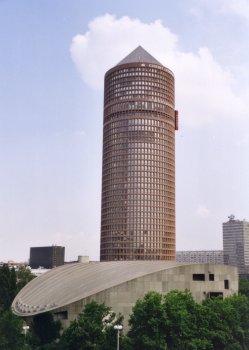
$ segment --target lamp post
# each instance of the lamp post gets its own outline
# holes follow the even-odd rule
[[[23,331],[25,336],[25,338],[30,327],[26,325],[23,326]]]
[[[24,324],[22,328],[23,328],[23,331],[25,339],[25,348],[27,346],[26,339],[27,332],[28,332],[30,327],[29,326]]]
[[[121,329],[122,331],[123,326],[121,325],[114,325],[114,329],[117,330],[117,350],[119,350],[119,333]]]

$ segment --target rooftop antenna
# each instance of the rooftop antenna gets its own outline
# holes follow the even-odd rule
[[[235,215],[234,214],[230,214],[232,215],[228,216],[230,222],[231,221],[235,219]]]

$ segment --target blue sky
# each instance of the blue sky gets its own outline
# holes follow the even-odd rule
[[[222,222],[226,221],[229,214],[234,213],[238,219],[249,218],[249,165],[248,158],[249,136],[248,100],[249,96],[249,50],[248,46],[249,26],[249,4],[247,0],[177,0],[132,1],[36,0],[0,0],[0,192],[0,260],[28,260],[30,246],[57,244],[66,245],[66,260],[74,260],[79,255],[89,254],[91,259],[99,259],[100,205],[101,189],[103,74],[140,44],[166,66],[174,71],[176,79],[176,107],[179,111],[180,129],[176,136],[177,234],[177,249],[222,249]]]

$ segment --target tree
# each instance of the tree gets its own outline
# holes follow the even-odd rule
[[[17,292],[18,292],[29,282],[36,277],[31,271],[29,268],[24,267],[20,267],[16,272],[16,276]]]
[[[14,268],[10,269],[7,264],[4,264],[0,269],[0,304],[3,308],[5,310],[9,309],[14,298],[17,292],[16,277],[15,269]]]
[[[239,343],[242,349],[248,349],[249,347],[249,301],[247,297],[243,295],[242,295],[237,296],[235,295],[225,299],[224,301],[228,303],[232,309],[231,320],[229,324],[230,332],[232,329],[234,339]]]
[[[165,311],[167,314],[167,324],[165,324],[166,342],[167,340],[168,349],[173,350],[177,349],[180,350],[204,350],[211,349],[211,345],[206,335],[206,330],[205,317],[201,306],[194,301],[192,294],[188,291],[172,291],[165,295],[163,304]]]
[[[239,293],[242,295],[244,295],[249,298],[249,280],[244,278],[240,278],[239,281]]]
[[[60,342],[60,349],[65,350],[69,349],[72,350],[111,350],[116,348],[116,332],[113,328],[114,324],[120,323],[122,321],[122,317],[116,318],[115,313],[110,311],[112,310],[105,305],[93,301],[84,306],[83,312],[79,316],[77,320],[72,321],[70,325],[63,333]]]
[[[21,350],[26,349],[26,350],[30,349],[26,343],[24,334],[23,333],[23,321],[12,313],[10,310],[2,310],[4,309],[0,310],[0,349],[3,350]]]
[[[30,338],[31,343],[36,344],[40,346],[45,346],[43,345],[51,344],[57,340],[60,336],[61,324],[59,321],[54,321],[53,318],[52,314],[49,312],[48,312],[40,314],[34,316],[33,321],[30,328],[30,331],[32,335],[31,340]]]
[[[203,318],[202,307],[195,302],[191,294],[187,291],[183,292],[173,291],[164,296],[156,292],[148,292],[143,299],[137,301],[132,313],[129,322],[131,328],[128,334],[132,344],[131,348],[136,350],[143,349],[150,350],[154,349],[183,350],[205,350],[212,349],[211,343],[206,336],[206,327]]]
[[[197,304],[194,300],[190,292],[172,291],[163,296],[155,292],[151,292],[145,295],[143,299],[137,301],[129,322],[131,328],[128,334],[130,341],[132,350],[144,349],[147,350],[157,349],[178,350],[244,350],[249,349],[249,300],[244,296],[232,296],[224,299],[220,298],[208,299],[201,304]]]
[[[4,265],[0,267],[0,306],[1,304],[4,309],[9,309],[16,295],[29,281],[35,277],[31,272],[30,270],[25,268],[21,268],[16,272],[14,268],[10,269],[8,265],[4,263]]]
[[[220,298],[208,299],[204,301],[202,305],[205,309],[205,319],[207,323],[207,334],[212,344],[214,350],[244,350],[248,349],[249,343],[249,304],[247,298],[244,296],[238,296],[234,295],[224,299]]]
[[[130,329],[127,336],[131,339],[132,349],[137,350],[143,349],[146,350],[163,349],[161,350],[167,349],[166,344],[165,332],[165,328],[168,322],[167,316],[164,308],[162,302],[162,295],[156,292],[148,292],[144,298],[138,300],[133,308],[133,311],[129,321]]]

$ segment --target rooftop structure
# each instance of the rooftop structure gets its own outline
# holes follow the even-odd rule
[[[159,61],[158,61],[149,53],[140,46],[139,46],[121,61],[117,64],[117,66],[125,64],[136,63],[140,62],[145,63],[143,62],[154,64],[163,66],[162,65]]]

